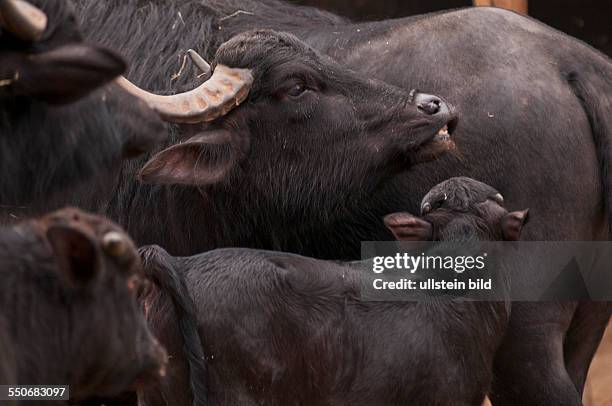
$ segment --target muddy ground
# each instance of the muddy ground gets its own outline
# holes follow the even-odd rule
[[[610,323],[607,329],[603,340],[600,346],[593,362],[591,366],[587,380],[587,386],[585,390],[584,398],[586,406],[612,406],[612,323]]]

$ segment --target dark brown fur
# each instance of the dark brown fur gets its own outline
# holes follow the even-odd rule
[[[159,387],[141,392],[139,401],[144,405],[163,405],[167,398],[175,405],[354,405],[481,405],[490,386],[494,354],[502,338],[509,316],[505,303],[483,302],[373,302],[359,300],[359,293],[368,277],[354,264],[323,261],[285,253],[239,249],[216,250],[193,257],[172,257],[160,247],[141,248],[146,273],[156,281],[156,287],[144,298],[149,324],[171,355],[169,374]],[[452,200],[421,219],[402,212],[386,219],[392,230],[412,218],[433,224],[438,239],[450,241],[502,239],[505,219],[514,216],[490,198],[497,192],[484,184],[463,178],[446,182],[439,187],[451,194],[458,186],[475,191],[461,207],[452,206]],[[197,353],[202,345],[205,360],[184,357],[184,346]],[[196,393],[197,401],[192,399],[188,384],[207,393]],[[200,341],[190,326],[197,323]],[[192,299],[196,310],[185,311]],[[201,374],[193,376],[194,363]]]
[[[0,384],[69,385],[71,401],[95,395],[112,396],[157,378],[166,361],[165,353],[150,333],[136,300],[137,285],[142,276],[141,264],[134,245],[118,226],[98,216],[90,215],[75,209],[66,209],[17,226],[0,230],[0,317],[3,327],[0,339]],[[105,241],[110,231],[121,237],[121,249],[112,255]]]

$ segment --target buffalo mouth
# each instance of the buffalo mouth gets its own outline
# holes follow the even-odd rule
[[[416,159],[414,163],[427,162],[435,159],[447,152],[456,149],[456,145],[453,138],[453,134],[457,126],[458,119],[454,117],[447,122],[433,134],[421,143]]]
[[[444,145],[448,145],[449,147],[454,145],[454,141],[451,138],[448,125],[447,123],[443,128],[438,131],[432,140],[433,143],[440,143]]]
[[[457,125],[458,119],[454,118],[448,122],[441,128],[436,132],[432,138],[428,143],[432,145],[438,145],[447,149],[447,150],[454,149],[456,146],[452,136]]]

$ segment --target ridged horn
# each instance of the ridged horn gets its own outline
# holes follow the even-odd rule
[[[35,41],[40,40],[47,26],[48,19],[45,13],[38,8],[23,0],[0,0],[0,24],[4,29],[25,41]]]
[[[192,124],[212,121],[226,114],[245,100],[253,83],[253,76],[250,70],[231,68],[224,65],[217,65],[210,79],[198,87],[188,92],[166,96],[154,94],[140,88],[123,77],[117,79],[118,85],[129,93],[144,101],[165,120],[171,122]]]

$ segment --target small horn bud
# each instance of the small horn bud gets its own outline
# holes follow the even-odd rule
[[[502,195],[499,193],[496,194],[492,196],[491,197],[492,200],[501,205],[504,203],[504,199]]]
[[[125,240],[124,236],[119,233],[115,231],[110,231],[104,235],[102,243],[104,251],[109,255],[114,258],[120,258],[124,256],[128,249],[128,245]]]

